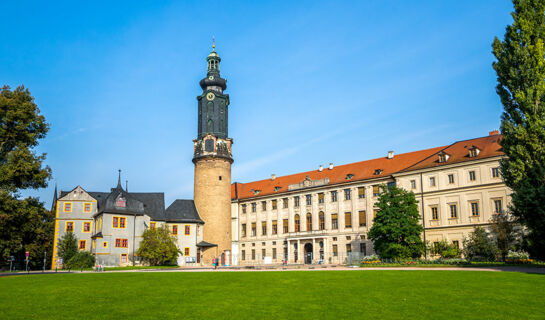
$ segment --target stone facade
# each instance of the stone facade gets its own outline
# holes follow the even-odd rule
[[[499,175],[499,161],[502,156],[498,142],[501,137],[493,131],[490,136],[471,140],[457,142],[449,146],[396,155],[390,154],[386,157],[337,167],[321,168],[315,171],[280,177],[272,175],[271,179],[236,185],[232,193],[232,204],[233,256],[236,264],[249,265],[268,263],[281,263],[284,259],[289,263],[345,263],[348,256],[357,253],[361,256],[374,253],[372,242],[367,239],[367,233],[372,226],[380,184],[393,184],[414,192],[419,202],[419,208],[425,230],[423,237],[431,243],[438,242],[444,239],[461,247],[463,238],[467,236],[476,225],[488,225],[493,214],[504,210],[509,202],[509,191]],[[483,151],[479,154],[472,153],[471,148],[476,145]]]

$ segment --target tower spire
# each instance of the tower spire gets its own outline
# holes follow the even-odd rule
[[[118,169],[118,181],[117,188],[118,188],[122,189],[121,182],[121,169]]]
[[[213,41],[212,48],[212,52],[215,52],[215,37],[213,35],[212,39]]]

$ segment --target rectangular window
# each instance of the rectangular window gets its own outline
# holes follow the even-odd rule
[[[503,208],[502,201],[501,199],[498,199],[494,200],[494,205],[495,213],[503,213]]]
[[[246,237],[246,224],[242,224],[241,229],[241,237]]]
[[[374,197],[378,197],[380,194],[380,189],[379,185],[374,185],[373,188],[373,195]]]
[[[358,198],[360,199],[365,198],[365,188],[363,187],[358,187]]]
[[[347,254],[350,253],[351,253],[351,244],[346,244],[346,250]]]
[[[263,201],[261,202],[262,206],[262,211],[266,211],[267,209],[267,205],[266,201]]]
[[[496,167],[492,168],[492,177],[495,178],[499,178],[500,176],[500,172],[499,167]]]
[[[257,204],[258,203],[252,203],[251,206],[251,211],[255,213],[256,212]]]
[[[184,250],[184,256],[190,256],[190,249],[189,247],[185,247]]]
[[[282,199],[283,203],[283,208],[288,208],[288,198],[284,198]]]
[[[105,241],[103,243],[103,248],[107,248],[108,247],[108,243],[109,242]]]
[[[337,202],[337,191],[331,191],[331,202]]]
[[[312,195],[308,194],[310,195],[306,195],[306,205],[312,205]]]
[[[436,186],[436,182],[435,177],[430,177],[429,179],[430,183],[430,187],[434,187]]]
[[[470,181],[474,181],[476,180],[476,176],[475,171],[469,171],[469,179]]]
[[[479,209],[478,202],[476,201],[474,201],[470,203],[471,205],[471,212],[472,216],[479,216]]]
[[[449,174],[448,177],[448,183],[450,184],[454,184],[454,174]]]
[[[334,244],[333,247],[333,255],[334,257],[338,256],[338,248],[336,244]]]
[[[65,228],[65,232],[73,232],[74,230],[74,222],[66,222]]]
[[[366,211],[359,211],[359,226],[361,227],[366,226]]]
[[[345,212],[345,228],[350,228],[352,227],[351,212]]]
[[[63,211],[66,212],[71,212],[72,210],[72,203],[66,202],[68,203],[64,203],[64,207]]]
[[[332,214],[331,217],[332,229],[338,229],[338,215],[336,214]]]
[[[266,256],[266,249],[262,249],[262,254],[261,252],[262,258],[263,260]]]
[[[118,238],[116,239],[115,240],[115,247],[118,248],[128,248],[128,239],[122,239]]]
[[[266,235],[267,233],[267,223],[268,222],[264,221],[262,223],[262,235]]]
[[[272,209],[275,210],[277,209],[277,201],[276,199],[271,201],[272,203]]]
[[[450,209],[450,217],[453,218],[457,218],[457,208],[456,204],[451,204],[449,205]]]
[[[91,230],[91,222],[84,222],[83,225],[83,230],[81,231],[86,232],[90,232]]]
[[[191,228],[190,230],[190,225],[185,225],[184,228],[184,235],[190,235],[191,231],[190,233]]]
[[[324,193],[318,193],[318,203],[323,204],[324,202]]]
[[[412,180],[410,181],[411,187],[411,189],[416,189],[416,180]]]
[[[256,224],[255,222],[251,224],[251,236],[254,237],[256,236]]]
[[[255,249],[252,249],[251,254],[251,259],[254,260],[255,260]]]
[[[434,206],[435,207],[431,207],[431,210],[432,220],[438,220],[438,207]]]
[[[360,252],[363,253],[364,257],[366,254],[366,244],[364,243],[360,243]]]
[[[295,215],[294,222],[294,230],[295,232],[299,232],[300,230],[300,220],[299,215]]]
[[[125,228],[126,226],[126,218],[124,217],[113,217],[112,222],[112,227],[115,228]]]
[[[242,261],[246,260],[245,250],[242,250],[241,253],[241,260],[244,260]]]
[[[121,254],[121,263],[127,263],[127,254]]]
[[[294,207],[299,207],[300,205],[300,198],[299,196],[295,196],[294,199]]]
[[[120,217],[119,222],[119,228],[125,228],[126,226],[126,218],[122,217]]]
[[[452,240],[452,245],[457,248],[459,249],[460,248],[459,243],[459,241],[458,240],[454,240],[453,242]]]
[[[245,214],[246,212],[246,204],[242,204],[241,207],[242,209],[242,213]]]
[[[155,228],[156,230],[156,222],[150,222],[150,229],[154,230]]]
[[[172,235],[178,235],[178,227],[177,225],[173,225],[172,228]]]
[[[277,250],[278,249],[274,248],[272,250],[272,259],[275,259],[273,260],[277,259]]]
[[[344,199],[347,200],[351,200],[351,189],[344,189]]]
[[[91,211],[91,203],[84,203],[84,212],[86,213],[90,213]]]
[[[85,250],[86,248],[86,240],[79,240],[79,249],[81,250]]]
[[[277,220],[273,220],[272,223],[272,235],[276,235],[277,233]]]
[[[283,233],[287,233],[289,232],[288,223],[288,219],[283,219]]]

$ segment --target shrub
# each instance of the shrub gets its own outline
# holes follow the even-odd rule
[[[453,244],[449,244],[446,240],[442,240],[441,242],[436,243],[436,244],[433,249],[433,253],[440,256],[442,260],[443,259],[449,259],[456,258],[460,257],[460,252],[459,248],[455,245]]]
[[[394,259],[398,260],[403,259],[408,259],[412,257],[412,254],[411,249],[401,244],[394,243],[390,244],[386,247],[381,254],[381,258],[386,259]]]
[[[95,256],[90,253],[91,252],[85,251],[79,251],[72,257],[67,261],[66,265],[70,268],[72,269],[89,268],[93,267],[95,263]]]
[[[137,253],[141,258],[152,266],[170,264],[174,263],[175,264],[179,251],[175,243],[174,238],[170,233],[169,229],[165,226],[155,229],[148,229],[143,234],[143,239],[137,252]]]
[[[60,239],[57,245],[58,252],[58,256],[63,259],[63,264],[67,266],[67,262],[78,253],[78,249],[77,244],[78,239],[76,237],[73,232],[68,232]]]
[[[378,256],[375,254],[367,256],[366,256],[361,260],[364,261],[378,261],[380,260]]]
[[[509,250],[508,255],[507,253],[506,259],[514,260],[517,259],[529,259],[529,255],[527,252],[523,251],[513,251]]]
[[[471,234],[463,241],[464,247],[463,251],[465,258],[469,261],[495,261],[498,254],[498,250],[496,245],[489,237],[487,233],[484,228],[480,226],[476,226]]]

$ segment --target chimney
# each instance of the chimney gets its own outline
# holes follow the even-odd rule
[[[497,130],[494,130],[489,132],[489,136],[498,135],[501,133]]]
[[[333,163],[329,163],[329,170],[332,170],[333,168]]]
[[[323,170],[323,165],[319,165],[319,169],[318,169],[321,173]]]
[[[275,174],[271,174],[271,181],[274,181],[276,179],[276,175]]]
[[[394,151],[388,151],[388,152],[387,158],[389,159],[393,159],[394,157]]]

